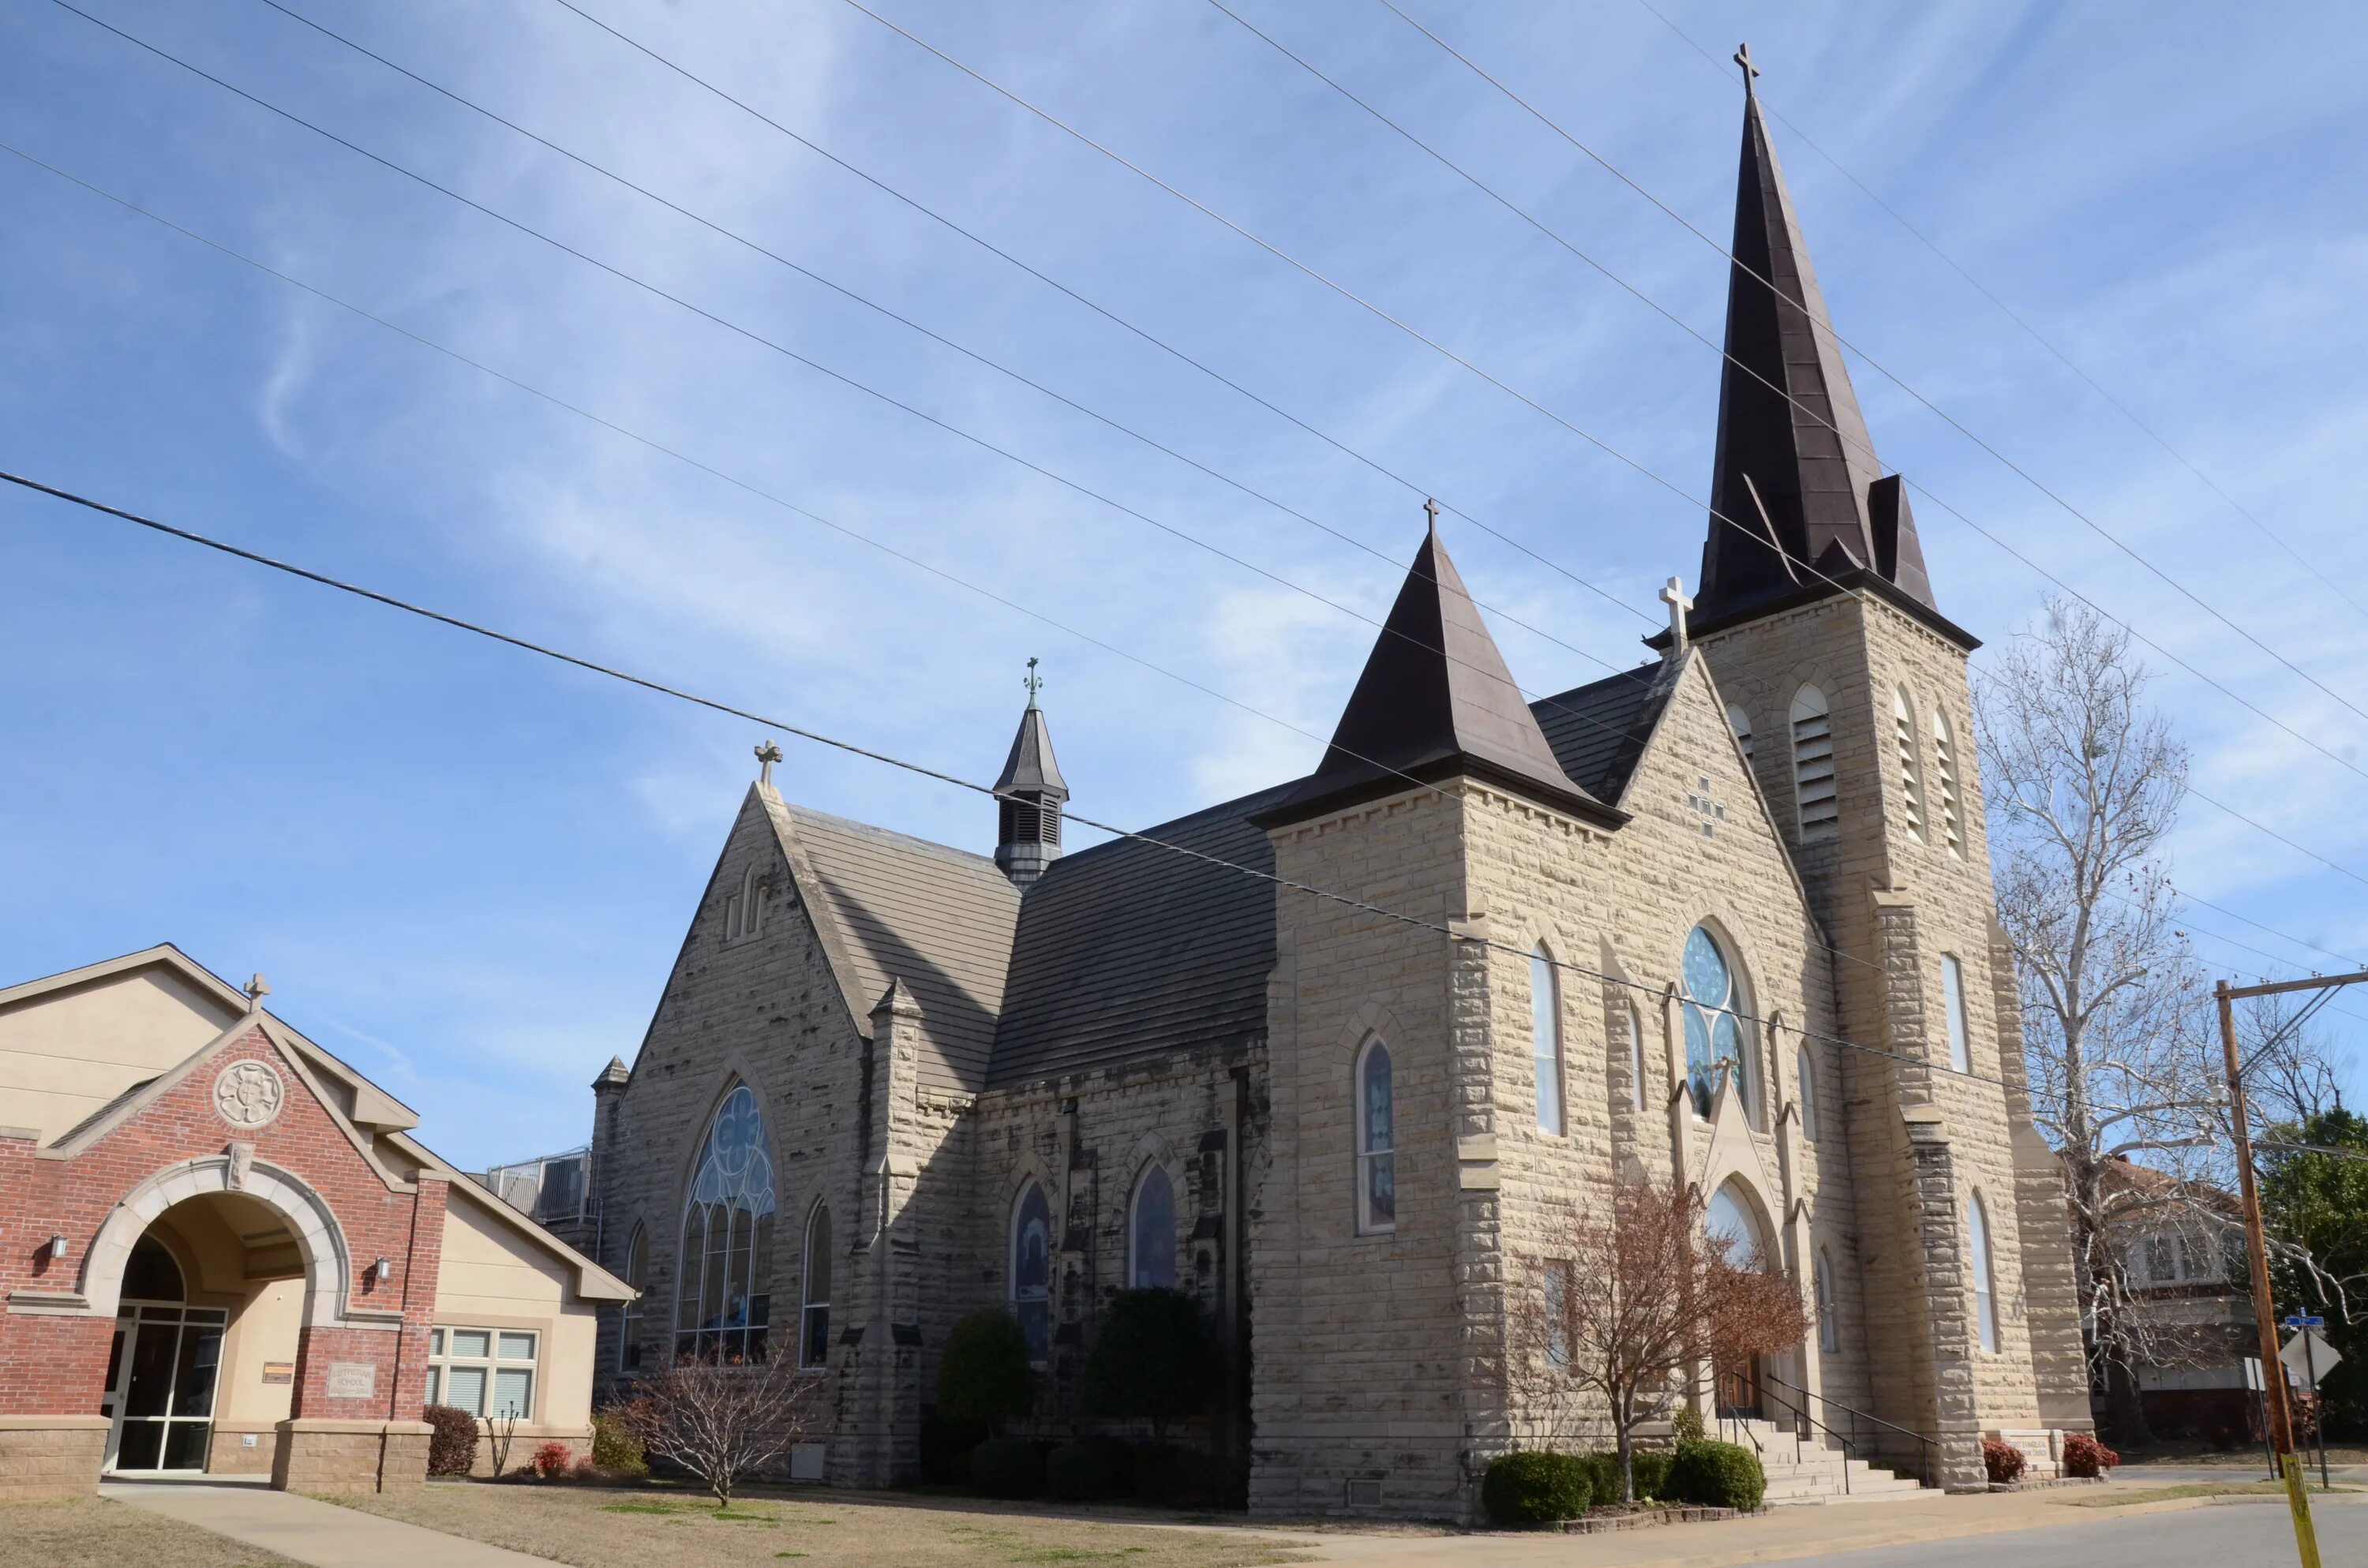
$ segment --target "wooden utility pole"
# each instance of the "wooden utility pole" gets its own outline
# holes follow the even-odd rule
[[[2340,976],[2237,987],[2222,981],[2214,986],[2227,1077],[2236,1158],[2248,1246],[2254,1307],[2260,1346],[2270,1434],[2287,1494],[2302,1568],[2322,1568],[2311,1514],[2304,1466],[2296,1459],[2269,1273],[2265,1235],[2253,1163],[2248,1108],[2235,1024],[2234,1004],[2237,999],[2309,990],[2325,991],[2368,980],[2368,971]]]

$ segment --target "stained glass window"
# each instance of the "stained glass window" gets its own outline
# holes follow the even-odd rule
[[[683,1357],[719,1357],[727,1361],[762,1358],[766,1351],[775,1206],[774,1178],[760,1110],[753,1092],[744,1084],[732,1090],[717,1111],[699,1162],[686,1210],[677,1290],[675,1354]]]
[[[1041,1186],[1030,1182],[1016,1205],[1012,1221],[1010,1277],[1011,1306],[1025,1335],[1030,1361],[1042,1364],[1049,1358],[1050,1330],[1051,1216],[1049,1203]]]
[[[1360,1112],[1357,1130],[1360,1229],[1369,1232],[1391,1231],[1395,1225],[1394,1107],[1393,1062],[1386,1044],[1376,1039],[1366,1046],[1357,1070]]]
[[[1173,1289],[1177,1283],[1176,1253],[1176,1206],[1172,1182],[1164,1169],[1156,1164],[1147,1165],[1134,1191],[1130,1225],[1130,1288]]]
[[[1731,1073],[1748,1112],[1751,1105],[1751,1088],[1741,1024],[1736,1014],[1740,1006],[1731,964],[1716,941],[1705,928],[1697,926],[1688,937],[1683,957],[1685,999],[1682,1010],[1689,1084],[1696,1115],[1709,1117],[1718,1077],[1722,1072]]]

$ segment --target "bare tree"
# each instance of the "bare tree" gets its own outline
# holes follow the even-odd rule
[[[2179,1358],[2177,1348],[2159,1342],[2167,1316],[2145,1310],[2131,1267],[2134,1240],[2183,1225],[2214,1230],[2223,1217],[2197,1204],[2216,1150],[2226,1149],[2219,1064],[2199,971],[2182,932],[2161,855],[2185,790],[2189,754],[2144,697],[2150,676],[2123,632],[2088,607],[2050,600],[2043,630],[2018,637],[1979,683],[1976,719],[1994,842],[1999,915],[2017,959],[2028,1076],[2036,1120],[2064,1158],[2084,1322],[2106,1392],[2108,1423],[2125,1441],[2149,1438],[2138,1395],[2136,1369]],[[2166,1179],[2126,1180],[2128,1161]]]
[[[2340,1080],[2343,1065],[2317,1021],[2311,994],[2248,997],[2237,1007],[2237,1025],[2248,1100],[2260,1119],[2272,1127],[2300,1128],[2340,1107]]]
[[[1624,1500],[1634,1500],[1634,1442],[1639,1427],[1668,1415],[1689,1385],[1690,1371],[1716,1358],[1744,1359],[1799,1344],[1809,1324],[1796,1282],[1765,1268],[1761,1258],[1736,1256],[1734,1239],[1705,1232],[1702,1200],[1681,1182],[1664,1186],[1622,1174],[1603,1199],[1577,1206],[1536,1266],[1537,1278],[1519,1287],[1508,1318],[1508,1377],[1520,1418],[1555,1441],[1569,1442],[1611,1424],[1619,1458]]]
[[[821,1379],[796,1368],[793,1358],[783,1356],[743,1363],[699,1358],[677,1358],[637,1381],[635,1397],[620,1412],[630,1432],[649,1454],[679,1465],[703,1481],[720,1506],[727,1506],[739,1482],[774,1467],[815,1426],[823,1410]]]

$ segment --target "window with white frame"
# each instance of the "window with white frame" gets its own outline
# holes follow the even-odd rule
[[[1936,709],[1933,714],[1936,773],[1944,840],[1950,851],[1961,858],[1965,854],[1961,795],[1952,731],[1945,712]]]
[[[1814,1142],[1819,1136],[1818,1106],[1818,1085],[1815,1063],[1810,1046],[1804,1041],[1799,1048],[1796,1058],[1797,1095],[1802,1137]]]
[[[1357,1221],[1360,1232],[1388,1233],[1395,1228],[1394,1105],[1393,1063],[1386,1043],[1376,1038],[1368,1041],[1357,1062],[1355,1074],[1357,1089],[1356,1157],[1358,1186]]]
[[[1996,1354],[1999,1347],[1999,1332],[1996,1307],[1990,1237],[1986,1208],[1977,1191],[1969,1197],[1966,1213],[1969,1261],[1974,1281],[1976,1328],[1979,1346],[1983,1352]]]
[[[1030,1180],[1023,1189],[1013,1209],[1009,1242],[1009,1296],[1011,1308],[1021,1327],[1030,1361],[1040,1365],[1048,1361],[1050,1342],[1051,1210],[1042,1186]]]
[[[826,1204],[816,1202],[810,1215],[804,1239],[799,1352],[800,1367],[817,1369],[827,1366],[829,1345],[829,1308],[834,1258],[831,1219]]]
[[[1913,711],[1905,687],[1895,689],[1895,739],[1907,824],[1917,838],[1930,841],[1925,818]]]
[[[1728,705],[1727,715],[1729,722],[1744,758],[1748,761],[1752,758],[1754,750],[1752,727],[1749,716],[1740,705]]]
[[[1532,952],[1530,967],[1536,1119],[1539,1130],[1558,1135],[1565,1130],[1561,1034],[1559,1025],[1559,994],[1554,967],[1547,949],[1541,943]]]
[[[620,1370],[638,1369],[642,1359],[641,1334],[643,1325],[642,1292],[647,1284],[647,1234],[645,1227],[637,1221],[628,1242],[623,1279],[637,1293],[621,1305],[618,1365]]]
[[[1816,1256],[1814,1269],[1814,1285],[1818,1340],[1821,1350],[1829,1353],[1839,1352],[1840,1345],[1839,1324],[1836,1312],[1830,1257],[1822,1246]]]
[[[1172,1180],[1162,1166],[1154,1161],[1145,1166],[1135,1186],[1130,1204],[1128,1282],[1131,1289],[1175,1289],[1177,1282],[1176,1203]]]
[[[1956,956],[1944,953],[1941,957],[1941,974],[1951,1066],[1955,1072],[1971,1074],[1970,1039],[1962,964]]]
[[[1833,840],[1839,832],[1829,705],[1824,693],[1814,685],[1804,685],[1796,694],[1789,711],[1800,841],[1805,845]]]
[[[440,1325],[431,1329],[426,1403],[451,1406],[481,1418],[512,1417],[522,1421],[532,1420],[540,1333],[530,1330]]]

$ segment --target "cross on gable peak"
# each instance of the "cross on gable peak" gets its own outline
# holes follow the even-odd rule
[[[768,739],[755,748],[754,754],[760,764],[759,784],[770,786],[772,782],[772,767],[782,759],[782,754],[777,744]]]
[[[1686,647],[1688,637],[1686,618],[1694,601],[1684,593],[1681,579],[1672,574],[1656,596],[1669,607],[1670,652],[1673,656]]]

